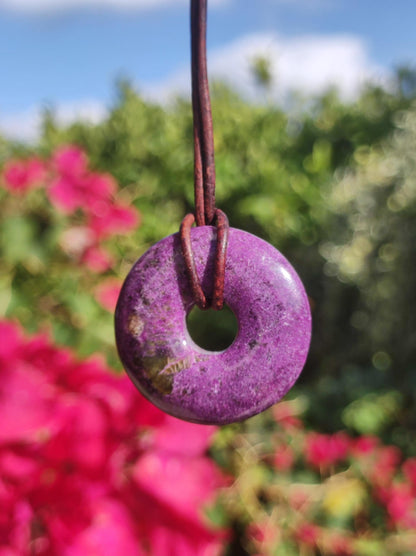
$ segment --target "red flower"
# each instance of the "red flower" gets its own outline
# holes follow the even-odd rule
[[[341,432],[331,435],[312,433],[307,435],[305,449],[305,455],[307,463],[319,469],[326,469],[335,464],[345,459],[348,453],[350,442],[350,438],[344,433]]]
[[[352,455],[358,458],[365,457],[374,453],[375,449],[379,446],[380,442],[377,437],[369,436],[362,436],[355,439],[351,442],[350,448]]]
[[[37,158],[32,158],[25,160],[12,160],[6,163],[3,172],[3,178],[6,186],[10,191],[23,193],[39,185],[46,178],[46,171],[44,163]]]

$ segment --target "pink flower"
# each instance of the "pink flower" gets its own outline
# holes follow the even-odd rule
[[[88,159],[83,150],[76,146],[70,145],[57,149],[47,164],[36,158],[25,160],[13,160],[7,163],[3,171],[4,185],[11,191],[24,192],[36,186],[39,182],[44,181],[46,192],[51,203],[74,220],[62,235],[60,244],[66,253],[78,263],[84,263],[91,271],[100,273],[111,268],[113,263],[110,255],[102,245],[102,241],[116,234],[124,233],[134,229],[140,222],[140,214],[136,208],[120,202],[115,198],[118,187],[113,177],[105,173],[94,172],[89,169]]]
[[[97,201],[91,204],[88,210],[89,214],[87,223],[89,227],[93,232],[96,238],[101,240],[112,235],[128,231],[136,228],[139,223],[139,218],[137,210],[133,207],[124,206],[115,204],[108,201]]]
[[[374,454],[374,460],[369,468],[368,475],[371,483],[375,485],[386,485],[390,483],[397,469],[402,457],[400,450],[394,446],[380,446]]]
[[[113,258],[104,248],[97,245],[93,245],[85,250],[82,256],[81,261],[91,270],[98,273],[104,272],[109,269],[113,266]]]
[[[0,369],[11,361],[18,357],[22,340],[22,335],[16,324],[9,321],[0,320]]]
[[[312,433],[308,434],[306,438],[305,453],[306,462],[317,468],[324,470],[346,458],[348,453],[350,442],[350,438],[344,433],[341,432],[331,435]]]
[[[123,504],[116,500],[109,498],[101,498],[95,506],[92,520],[88,525],[67,547],[63,547],[62,556],[84,556],[88,555],[101,556],[116,555],[137,556],[145,556],[145,552],[142,549],[134,532],[134,518]]]
[[[92,207],[99,207],[99,202],[104,203],[108,200],[115,189],[114,180],[109,176],[90,173],[80,174],[74,172],[74,174],[58,174],[51,184],[48,191],[49,197],[52,203],[66,213],[71,213],[77,209],[81,209],[85,212],[89,212]]]
[[[187,521],[191,521],[198,525],[201,517],[201,507],[213,502],[212,495],[220,481],[220,475],[214,464],[206,458],[186,458],[161,451],[148,451],[135,463],[133,471],[133,478],[140,490],[173,512]]]
[[[110,312],[114,312],[121,288],[122,282],[119,278],[111,277],[101,282],[98,286],[95,291],[95,296],[97,300],[104,308]]]
[[[366,457],[374,453],[375,449],[379,446],[380,442],[377,437],[369,436],[362,436],[355,439],[351,442],[350,448],[352,455],[359,458],[362,457]]]
[[[224,484],[224,476],[206,454],[214,428],[184,423],[166,415],[146,401],[134,388],[127,377],[112,374],[100,358],[78,361],[69,350],[55,347],[43,333],[26,340],[16,325],[0,321],[0,466],[0,505],[8,510],[0,513],[0,554],[63,556],[121,554],[171,556],[173,547],[183,556],[218,555],[226,538],[226,531],[213,529],[202,515],[204,506],[212,502],[218,489]]]
[[[298,527],[295,532],[294,536],[298,543],[303,544],[310,547],[316,547],[318,543],[319,539],[321,535],[321,528],[311,523],[305,522]]]
[[[86,212],[90,211],[92,207],[104,201],[108,201],[115,192],[117,188],[115,181],[110,175],[91,172],[88,169],[88,161],[84,152],[77,147],[72,146],[60,148],[54,155],[53,160],[56,175],[49,188],[48,192],[51,202],[56,206],[65,212],[70,214],[77,209],[81,209]]]
[[[39,185],[46,178],[46,171],[44,163],[37,158],[32,158],[25,160],[12,160],[6,163],[3,172],[3,177],[6,187],[13,192],[23,193]]]
[[[53,163],[55,168],[58,173],[64,176],[71,176],[71,177],[83,175],[87,170],[88,161],[86,155],[83,150],[76,146],[72,145],[68,145],[57,149],[53,156]]]
[[[381,487],[376,490],[376,496],[384,506],[392,524],[397,527],[412,528],[416,528],[415,500],[411,491],[408,485],[402,483],[400,484],[394,484],[387,487]]]
[[[54,426],[54,420],[53,411],[55,404],[53,393],[49,385],[47,377],[40,374],[29,364],[20,361],[18,365],[7,363],[0,368],[0,399],[1,413],[0,442],[27,441],[38,438],[42,431]]]
[[[164,420],[163,425],[154,430],[152,437],[148,445],[155,449],[174,455],[178,455],[186,457],[198,457],[206,453],[211,443],[214,432],[217,430],[215,426],[204,425],[203,427],[199,427],[171,416],[166,416]]]
[[[273,462],[276,469],[283,472],[291,469],[295,460],[295,456],[292,448],[289,445],[284,447],[279,447],[274,455]]]

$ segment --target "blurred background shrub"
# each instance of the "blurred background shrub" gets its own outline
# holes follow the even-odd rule
[[[209,517],[232,532],[228,554],[381,554],[413,554],[415,549],[414,467],[412,457],[416,455],[415,372],[416,297],[415,290],[416,184],[416,78],[410,70],[401,69],[387,89],[369,85],[354,104],[341,103],[335,91],[301,102],[294,98],[289,112],[267,103],[255,106],[219,82],[212,88],[217,178],[217,203],[228,215],[231,225],[257,234],[280,249],[298,271],[310,297],[314,326],[310,356],[300,381],[281,407],[292,408],[284,419],[277,411],[217,431],[210,455],[235,482],[220,497]],[[0,305],[6,318],[18,320],[28,332],[47,329],[56,343],[68,346],[80,357],[103,353],[109,366],[120,371],[113,340],[112,312],[119,288],[132,263],[153,243],[177,230],[183,214],[193,209],[192,124],[190,103],[180,98],[167,107],[149,103],[124,82],[118,85],[118,98],[107,118],[96,126],[80,121],[68,127],[58,126],[51,111],[44,114],[42,137],[33,147],[0,140],[0,155],[2,163]],[[268,91],[267,63],[256,59],[254,70],[258,83]],[[385,466],[376,477],[373,473],[375,461]],[[222,341],[212,330],[213,343]]]

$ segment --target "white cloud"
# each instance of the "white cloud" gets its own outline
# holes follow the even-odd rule
[[[30,142],[36,140],[39,136],[42,119],[42,112],[43,108],[40,106],[34,106],[24,111],[10,114],[4,114],[0,113],[0,133],[8,138]],[[94,124],[98,123],[104,119],[108,111],[101,102],[94,100],[85,100],[77,102],[61,104],[53,110],[57,124],[68,125],[78,120],[82,120]]]
[[[270,95],[273,100],[283,103],[289,92],[294,90],[302,92],[305,96],[322,92],[332,85],[337,87],[343,99],[350,100],[356,97],[363,84],[369,80],[380,80],[387,72],[371,62],[364,41],[358,37],[347,35],[316,36],[312,35],[293,38],[283,38],[273,34],[252,34],[241,38],[220,49],[211,51],[208,56],[208,70],[210,79],[217,78],[225,81],[251,99],[258,98],[259,91],[253,78],[252,67],[253,59],[257,56],[263,56],[270,60],[273,82]],[[147,96],[164,102],[175,93],[189,94],[190,83],[189,68],[183,68],[163,82],[141,87]]]
[[[91,8],[102,9],[109,8],[119,10],[147,10],[170,6],[181,5],[187,6],[190,0],[0,0],[0,8],[21,12],[44,14],[48,14],[82,8]],[[226,3],[228,0],[210,0],[210,6],[218,6]]]
[[[325,91],[330,86],[335,86],[339,89],[341,97],[346,100],[353,100],[367,80],[381,81],[387,77],[387,71],[371,62],[364,42],[358,37],[344,35],[322,36],[308,36],[293,38],[280,38],[273,34],[257,34],[243,37],[223,48],[211,51],[208,57],[208,68],[210,79],[217,78],[222,79],[238,90],[249,99],[259,99],[259,94],[251,70],[253,58],[260,55],[270,59],[273,78],[273,84],[270,94],[271,99],[277,102],[284,103],[289,93],[294,90],[300,91],[305,97]],[[41,109],[36,106],[22,113],[5,115],[0,113],[0,133],[16,139],[33,140],[38,136],[41,119]],[[167,102],[174,94],[184,94],[190,96],[190,68],[179,70],[163,82],[151,84],[141,83],[140,90],[145,96],[154,101]],[[58,104],[55,113],[59,123],[68,124],[78,119],[82,119],[94,123],[103,119],[107,112],[103,104],[93,100],[79,102]]]

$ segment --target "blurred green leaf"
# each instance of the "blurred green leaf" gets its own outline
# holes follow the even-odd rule
[[[34,222],[28,217],[18,215],[14,215],[4,219],[1,225],[2,249],[5,260],[11,265],[21,262],[27,261],[33,254],[35,243],[35,238],[36,228]]]
[[[361,434],[371,434],[375,435],[380,434],[385,427],[394,422],[402,404],[402,397],[398,391],[392,391],[382,394],[370,393],[360,399],[354,401],[344,409],[342,416],[344,423],[349,427]]]

